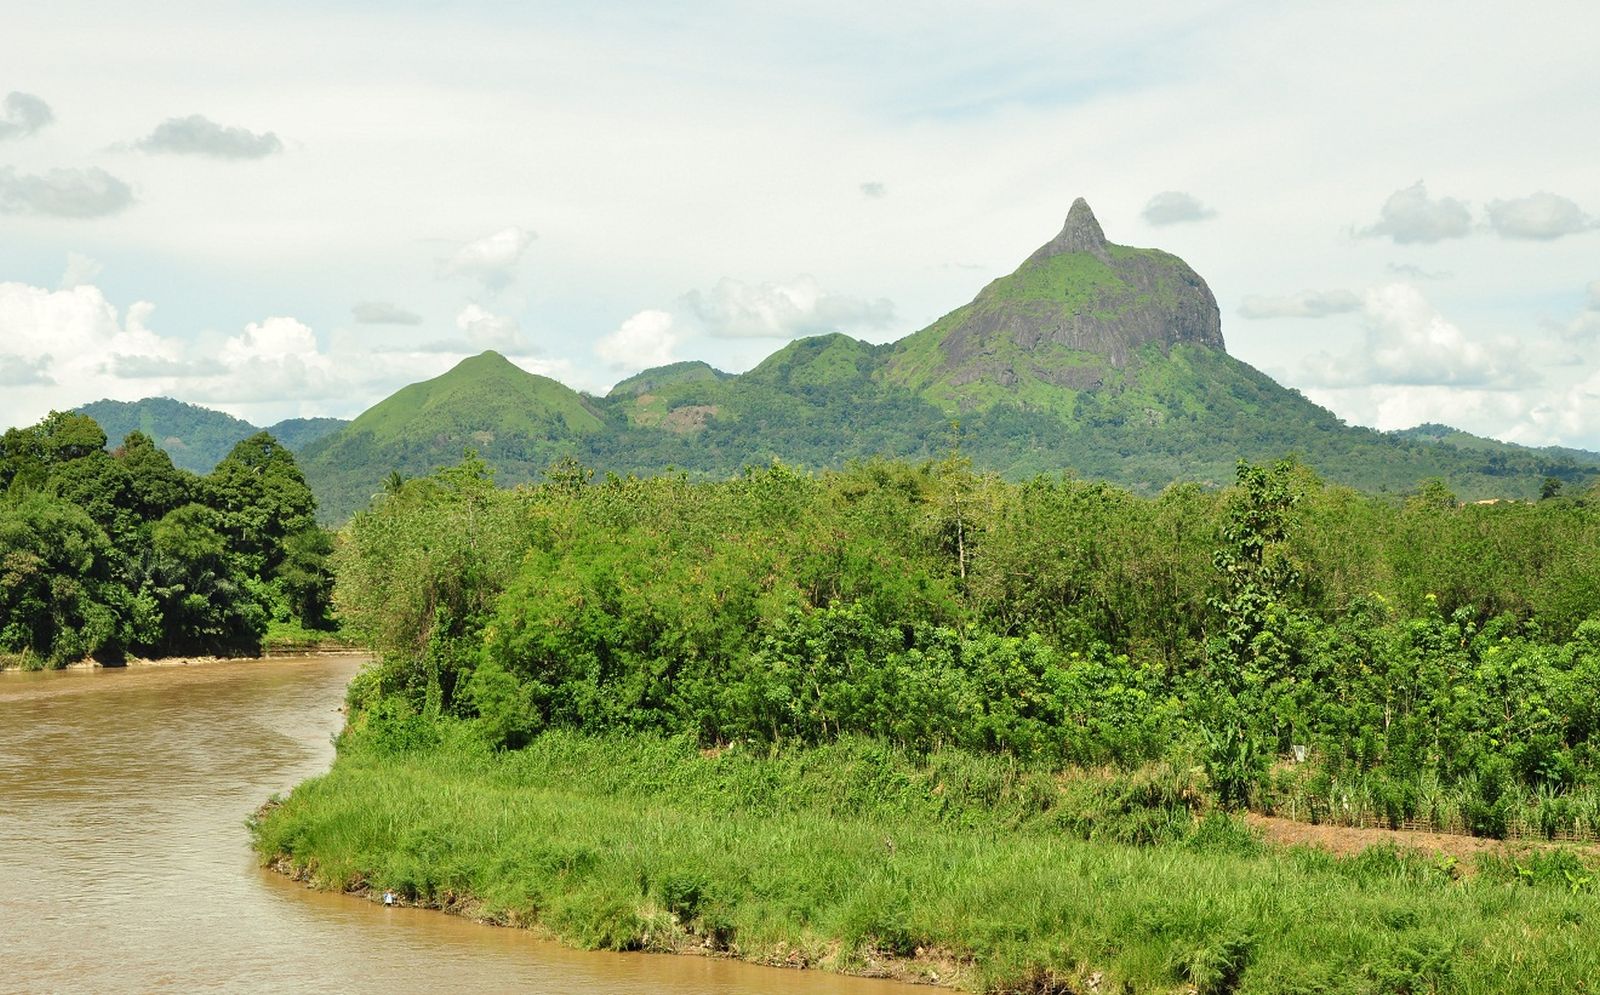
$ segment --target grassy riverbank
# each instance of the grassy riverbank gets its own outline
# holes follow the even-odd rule
[[[580,947],[718,950],[749,960],[932,980],[977,990],[1215,992],[1575,992],[1591,990],[1600,972],[1600,905],[1584,865],[1568,850],[1485,861],[1477,874],[1419,853],[1378,849],[1353,859],[1265,847],[1230,819],[1197,817],[1189,773],[1154,767],[1124,778],[1059,777],[1006,760],[945,751],[920,762],[866,740],[758,756],[732,751],[709,756],[680,741],[546,733],[520,752],[494,755],[476,745],[463,727],[400,724],[347,737],[335,767],[265,813],[256,828],[258,850],[323,888],[393,888],[410,900],[465,910],[497,922],[538,926]]]

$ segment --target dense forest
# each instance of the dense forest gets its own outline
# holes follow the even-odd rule
[[[86,657],[114,661],[128,655],[235,654],[257,652],[271,623],[287,623],[316,629],[329,624],[331,534],[315,525],[315,501],[291,453],[266,432],[244,438],[204,477],[179,468],[148,436],[135,430],[109,452],[105,433],[91,417],[75,413],[54,413],[35,426],[8,430],[0,439],[0,661],[28,666],[60,666]]]
[[[812,476],[777,464],[716,484],[675,476],[595,479],[575,462],[555,467],[542,485],[497,491],[477,460],[399,486],[351,523],[339,552],[337,602],[346,625],[383,654],[353,693],[358,709],[376,718],[459,716],[499,748],[519,748],[549,728],[687,735],[702,746],[817,744],[860,733],[921,754],[950,746],[1073,767],[1193,759],[1216,803],[1352,821],[1415,822],[1491,835],[1517,831],[1600,834],[1600,493],[1463,506],[1435,480],[1402,501],[1327,485],[1297,462],[1239,466],[1237,483],[1222,492],[1178,485],[1149,500],[1107,484],[1046,477],[1015,485],[952,458],[932,463],[867,462]],[[1306,763],[1283,763],[1301,747]]]
[[[1547,477],[1580,491],[1600,475],[1600,456],[1575,450],[1535,450],[1453,432],[1384,433],[1351,425],[1219,350],[1191,345],[1142,349],[1096,389],[998,393],[986,407],[952,413],[886,376],[895,347],[874,346],[837,334],[797,340],[737,378],[700,364],[680,364],[623,381],[605,399],[580,395],[553,380],[527,373],[494,352],[470,358],[435,379],[406,387],[342,428],[298,449],[325,522],[341,524],[367,504],[391,472],[418,477],[457,460],[467,446],[479,452],[503,486],[536,481],[553,461],[572,457],[602,473],[649,475],[676,468],[699,480],[719,481],[775,459],[800,469],[837,469],[849,461],[886,457],[913,461],[937,458],[956,440],[976,467],[1015,482],[1066,471],[1080,477],[1107,480],[1148,498],[1181,480],[1226,487],[1238,457],[1263,462],[1294,452],[1326,481],[1400,496],[1424,479],[1438,477],[1464,500],[1537,497]]]
[[[814,474],[775,463],[720,482],[597,475],[571,460],[551,467],[540,484],[502,490],[478,459],[390,486],[341,533],[335,601],[345,626],[379,653],[349,688],[350,718],[332,770],[265,808],[253,826],[262,859],[321,888],[393,891],[401,900],[544,929],[577,946],[722,954],[1008,993],[1151,992],[1482,993],[1580,991],[1600,973],[1593,852],[1547,840],[1600,837],[1600,491],[1548,485],[1541,501],[1463,504],[1436,479],[1400,499],[1328,484],[1302,463],[1240,464],[1228,489],[1176,485],[1148,498],[1108,484],[1046,475],[1015,484],[953,456],[920,464],[874,460]],[[1521,840],[1462,855],[1385,844],[1349,857],[1262,842],[1261,814],[1337,826],[1424,828]]]

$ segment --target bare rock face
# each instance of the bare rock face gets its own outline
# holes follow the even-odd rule
[[[1161,251],[1110,244],[1087,202],[1080,198],[1073,203],[1060,233],[1029,256],[1014,273],[990,283],[973,301],[917,336],[937,335],[938,369],[921,368],[922,387],[938,382],[957,389],[980,383],[1009,387],[1042,384],[1074,390],[1093,390],[1115,369],[1124,368],[1151,342],[1166,350],[1181,342],[1225,350],[1217,302],[1204,280],[1179,258]]]
[[[1027,262],[1033,262],[1065,252],[1089,252],[1105,260],[1108,243],[1103,230],[1085,199],[1078,197],[1072,204],[1061,231],[1054,239],[1042,246],[1029,257]]]

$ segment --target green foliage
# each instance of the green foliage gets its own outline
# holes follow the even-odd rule
[[[839,970],[881,970],[889,957],[914,958],[918,946],[937,955],[900,966],[964,990],[1479,993],[1579,991],[1600,973],[1600,925],[1590,890],[1573,891],[1554,861],[1536,882],[1511,869],[1452,879],[1422,853],[1382,848],[1355,858],[1263,846],[1226,815],[1179,819],[1157,845],[1126,845],[1110,834],[1063,833],[1058,816],[1070,809],[1084,826],[1116,823],[1128,798],[1094,774],[1059,774],[1000,757],[946,749],[921,757],[853,736],[822,747],[703,752],[681,739],[546,732],[518,751],[487,751],[469,723],[445,719],[426,724],[428,745],[379,739],[372,727],[347,734],[331,773],[303,784],[255,825],[255,844],[263,859],[285,859],[322,888],[392,889],[422,904],[452,905],[472,898],[476,913],[497,922],[538,925],[574,945],[619,949],[726,951],[739,957]],[[1168,796],[1171,775],[1151,772],[1145,790]]]
[[[497,467],[502,483],[517,483],[529,480],[558,457],[581,451],[582,439],[601,431],[603,424],[593,401],[550,379],[525,372],[495,352],[487,352],[464,361],[442,376],[406,387],[371,408],[337,432],[309,443],[301,457],[328,520],[341,522],[373,500],[392,471],[408,477],[425,475],[458,459],[465,447],[480,452]]]
[[[1394,503],[1324,484],[1297,462],[1237,467],[1238,484],[1217,496],[1186,486],[1147,500],[1102,484],[1044,478],[1013,486],[952,459],[919,467],[877,461],[812,476],[775,463],[724,483],[697,483],[684,476],[599,479],[575,461],[553,465],[540,486],[496,490],[478,458],[432,476],[406,481],[353,521],[339,542],[337,602],[349,629],[380,651],[383,662],[355,702],[359,710],[394,695],[416,714],[462,716],[491,747],[518,749],[551,728],[679,734],[705,746],[818,744],[865,733],[918,753],[957,747],[1059,765],[1137,766],[1156,759],[1200,765],[1213,804],[1285,808],[1319,820],[1422,822],[1488,834],[1587,832],[1599,827],[1600,623],[1576,619],[1574,592],[1599,584],[1597,508],[1553,502],[1464,507],[1433,498]],[[1283,766],[1296,745],[1309,749],[1308,764]]]
[[[101,428],[87,415],[54,413],[36,426],[6,432],[0,445],[0,655],[58,665],[89,656],[112,660],[129,653],[250,652],[258,649],[270,618],[327,624],[329,537],[313,525],[313,500],[290,455],[264,434],[245,441],[205,480],[177,468],[147,435],[135,430],[110,454]]]
[[[1065,471],[1153,495],[1182,480],[1217,488],[1230,482],[1239,458],[1261,463],[1294,451],[1324,479],[1376,493],[1403,494],[1424,478],[1437,478],[1465,499],[1538,497],[1544,479],[1554,475],[1572,490],[1595,478],[1600,462],[1571,453],[1430,441],[1347,426],[1335,416],[1220,350],[1189,343],[1144,346],[1117,368],[1095,353],[1042,344],[1015,361],[1040,374],[1014,382],[984,377],[952,388],[942,377],[944,320],[894,346],[875,346],[836,334],[794,341],[745,374],[730,377],[693,362],[644,372],[600,399],[583,396],[494,357],[477,357],[436,379],[404,389],[341,430],[308,444],[303,462],[327,520],[339,522],[372,501],[391,472],[420,477],[454,461],[464,447],[477,448],[503,485],[534,481],[558,458],[573,457],[601,472],[656,474],[673,467],[701,479],[727,479],[745,467],[774,461],[818,470],[883,456],[916,460],[939,457],[951,415],[962,417],[962,450],[974,465],[1016,482]],[[914,376],[906,372],[919,361],[927,368]]]
[[[173,463],[190,472],[200,474],[210,472],[238,442],[259,430],[247,422],[221,412],[163,397],[131,402],[103,400],[82,406],[76,411],[100,424],[111,438],[120,438],[135,432],[151,440],[169,454]]]

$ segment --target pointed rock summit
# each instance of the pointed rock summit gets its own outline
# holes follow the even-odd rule
[[[1030,262],[1069,252],[1089,252],[1104,258],[1108,244],[1102,228],[1085,198],[1079,197],[1072,204],[1061,231],[1054,239],[1042,246],[1029,257]]]
[[[1216,300],[1203,279],[1178,257],[1156,249],[1135,248],[1109,242],[1086,200],[1074,200],[1060,233],[1029,256],[1013,273],[992,282],[970,303],[896,345],[890,376],[906,386],[926,392],[950,408],[982,407],[1010,398],[1070,398],[1059,391],[1095,391],[1124,381],[1127,370],[1181,346],[1225,350]]]

